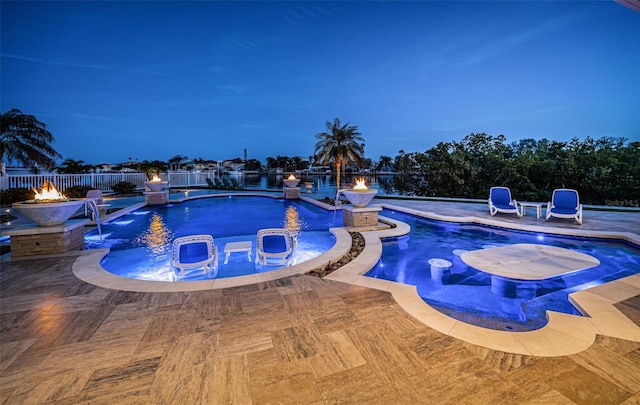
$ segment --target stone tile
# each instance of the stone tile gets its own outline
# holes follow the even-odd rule
[[[47,328],[47,332],[35,343],[31,346],[29,350],[37,351],[45,348],[81,342],[89,340],[111,313],[114,307],[109,306],[102,306],[94,309],[86,311],[64,312],[49,311],[36,322],[42,322],[42,327]]]
[[[153,403],[202,403],[201,394],[202,388],[206,381],[213,378],[215,362],[216,344],[201,334],[192,334],[178,337],[168,345],[159,362],[155,376],[150,387],[150,398]]]
[[[592,348],[574,355],[545,358],[494,351],[440,333],[453,331],[455,323],[415,300],[415,289],[400,285],[389,290],[395,295],[363,287],[300,275],[226,289],[189,292],[122,292],[90,286],[75,278],[69,270],[75,259],[53,259],[3,263],[0,308],[1,373],[0,402],[17,403],[95,404],[100,403],[337,403],[518,403],[638,403],[637,366],[640,362],[640,342],[617,337],[598,335]],[[615,305],[621,311],[636,311],[637,301],[633,297]],[[421,316],[441,320],[433,330],[417,319]],[[608,300],[599,300],[610,307],[604,313],[619,313]],[[403,306],[407,303],[416,306],[410,316]]]
[[[29,348],[37,339],[33,338],[18,341],[10,342],[3,342],[0,346],[0,371],[5,369],[16,359],[21,356],[23,352]]]
[[[97,370],[93,373],[83,389],[73,401],[94,401],[98,399],[102,402],[107,402],[116,403],[124,401],[134,401],[135,398],[146,398],[158,367],[159,358],[153,358],[127,364],[119,367],[113,367]]]
[[[384,383],[380,377],[373,370],[369,365],[363,365],[358,367],[350,369],[318,379],[317,386],[321,393],[325,403],[336,404],[334,403],[347,404],[391,404],[398,403],[398,394],[388,383]]]
[[[432,403],[437,404],[476,404],[490,403],[484,398],[476,396],[476,383],[499,384],[495,386],[500,387],[501,380],[496,378],[497,374],[487,368],[479,371],[477,367],[482,363],[477,359],[466,359],[460,360],[456,359],[456,361],[444,366],[429,369],[422,373],[409,377],[412,386],[416,397],[421,398],[422,403],[428,404]]]
[[[555,390],[550,390],[540,396],[522,402],[523,405],[546,405],[550,404],[559,405],[574,405],[575,403]]]
[[[273,348],[273,344],[272,337],[267,333],[262,334],[255,334],[251,336],[228,341],[220,341],[219,344],[220,349],[219,354],[221,356],[232,356],[250,353],[256,351],[260,351]]]
[[[327,308],[327,311],[313,316],[315,325],[320,333],[328,333],[349,328],[352,327],[362,325],[362,324],[358,318],[351,310],[345,309],[331,309]]]
[[[303,325],[286,328],[278,331],[271,332],[271,336],[274,349],[278,357],[285,361],[307,358],[313,356],[317,353],[326,351],[324,340],[315,328]]]
[[[68,372],[55,374],[48,378],[33,380],[18,387],[8,399],[6,403],[35,404],[40,404],[48,402],[57,402],[77,396],[85,386],[91,377],[92,371],[78,372]]]
[[[324,351],[321,351],[307,358],[314,371],[315,377],[324,377],[342,371],[366,364],[366,361],[349,337],[344,331],[337,331],[324,335],[325,342]]]
[[[247,404],[252,403],[252,396],[248,363],[246,355],[239,355],[237,356],[225,356],[217,358],[213,370],[213,378],[209,378],[204,381],[202,390],[201,403],[206,404]]]
[[[486,348],[466,343],[463,344],[465,348],[487,363],[493,369],[500,372],[507,373],[524,367],[536,361],[535,357],[491,350]]]
[[[640,363],[632,361],[626,358],[598,345],[595,345],[585,351],[572,356],[573,361],[590,371],[622,388],[631,393],[640,392]]]
[[[300,359],[281,364],[265,363],[259,364],[253,363],[250,369],[251,386],[252,396],[254,403],[322,403],[322,398],[315,381],[313,371],[306,359]]]
[[[623,301],[619,302],[613,305],[619,310],[633,322],[640,327],[640,294]]]
[[[377,324],[369,324],[369,327],[356,329],[350,329],[346,331],[349,337],[368,364],[380,375],[384,375],[385,371],[394,368],[398,368],[407,376],[415,375],[425,370],[426,363],[398,337],[388,333],[384,325],[379,323]]]
[[[541,378],[551,387],[574,402],[582,404],[617,404],[629,398],[632,394],[615,384],[586,369],[567,357],[562,357],[558,358],[544,358],[540,359],[531,367],[531,371],[537,378]]]
[[[152,317],[151,321],[144,334],[140,343],[141,348],[158,342],[165,342],[178,337],[195,332],[196,322],[195,316],[193,311],[181,311],[181,304],[177,304],[171,306],[159,308]]]
[[[0,314],[12,312],[17,312],[28,311],[37,308],[41,308],[47,306],[47,299],[53,295],[47,292],[38,294],[20,295],[7,297],[4,292],[0,296]]]

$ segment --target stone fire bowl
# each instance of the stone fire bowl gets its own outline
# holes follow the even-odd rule
[[[51,226],[63,224],[66,221],[81,207],[85,204],[85,200],[69,200],[71,201],[51,202],[40,203],[38,202],[20,202],[12,204],[12,208],[19,212],[30,220],[34,222],[39,226]]]
[[[296,187],[300,181],[300,179],[286,179],[282,181],[285,183],[287,187],[292,188]]]
[[[154,182],[152,181],[148,181],[143,184],[152,192],[158,192],[163,190],[168,183],[167,181],[156,181]]]
[[[377,193],[378,189],[368,189],[370,190],[363,191],[345,190],[341,190],[341,193],[346,196],[353,206],[358,208],[362,208],[367,206],[371,201]]]

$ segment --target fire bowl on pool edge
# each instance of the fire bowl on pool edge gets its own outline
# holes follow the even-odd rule
[[[19,212],[30,220],[34,222],[39,226],[51,226],[63,224],[66,221],[81,207],[85,204],[85,200],[73,200],[54,202],[37,202],[32,200],[12,204],[12,208]]]

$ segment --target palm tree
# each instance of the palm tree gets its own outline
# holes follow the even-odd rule
[[[66,158],[57,169],[57,172],[63,174],[76,174],[89,173],[94,167],[91,165],[85,164],[84,160],[75,160],[70,158]]]
[[[334,161],[337,173],[336,182],[336,191],[340,189],[340,176],[341,168],[344,172],[344,166],[348,163],[353,163],[359,166],[362,165],[364,158],[364,139],[362,138],[357,126],[351,126],[349,122],[343,125],[339,118],[335,118],[333,122],[327,121],[326,124],[327,132],[322,132],[315,135],[318,140],[315,146],[315,154],[318,162],[324,165]]]
[[[47,125],[37,120],[35,116],[25,114],[17,109],[12,109],[7,112],[0,115],[0,162],[4,163],[5,156],[10,161],[12,160],[26,167],[43,167],[49,169],[53,169],[56,165],[55,160],[63,157],[51,145],[54,141],[54,137],[46,128]]]
[[[183,161],[188,159],[188,157],[183,155],[176,155],[174,156],[168,160],[168,163],[169,167],[173,170],[179,170]]]
[[[271,169],[275,167],[277,163],[276,159],[272,157],[267,157],[265,160],[265,164],[267,168],[267,169]]]

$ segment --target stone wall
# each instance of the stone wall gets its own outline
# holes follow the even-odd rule
[[[85,233],[84,226],[80,226],[65,231],[52,233],[35,233],[24,235],[11,235],[11,255],[15,258],[20,257],[64,253],[69,251],[82,249],[84,245],[84,235]]]

